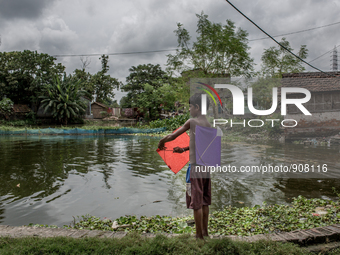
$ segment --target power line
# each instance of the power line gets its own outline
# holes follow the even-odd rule
[[[114,53],[104,54],[106,55],[124,55],[143,54],[154,53],[170,51],[175,51],[178,49],[169,49],[167,50],[160,50],[148,51],[132,52]],[[295,34],[309,31],[334,25],[339,24],[340,24],[340,20],[339,22],[337,22],[321,26],[307,29],[293,32],[278,35],[272,36],[274,37],[278,37]],[[54,57],[76,57],[95,56],[99,56],[103,55],[103,53],[95,53],[93,54],[67,54],[51,55]],[[268,39],[271,37],[262,37],[264,38],[251,39],[247,41],[254,41]],[[0,38],[0,46],[1,44],[1,36]],[[317,59],[315,59],[309,62],[309,63],[315,60]],[[326,55],[329,51],[326,54],[325,52]]]
[[[334,76],[334,75],[327,73],[315,67],[304,60],[300,57],[295,54],[288,49],[277,41],[270,35],[266,32],[249,18],[244,14],[237,8],[228,0],[226,0],[229,4],[243,16],[259,29],[270,38],[284,49],[293,55],[301,61],[303,62],[314,69],[319,71],[327,75]]]
[[[333,49],[330,50],[325,53],[310,61],[308,62],[310,63],[318,59],[331,52],[335,49],[333,48]],[[335,47],[336,48],[338,48],[340,45],[339,45]]]
[[[116,55],[124,55],[141,54],[154,53],[170,51],[175,51],[178,49],[169,49],[165,50],[159,50],[149,51],[131,52],[113,53],[109,53],[104,55],[111,55],[109,56]],[[95,53],[93,54],[70,54],[54,55],[51,56],[55,57],[75,57],[92,56],[100,56],[104,54]]]
[[[340,24],[340,20],[339,22],[329,24],[317,27],[307,29],[293,32],[288,33],[279,35],[272,36],[275,37],[279,37],[289,35],[305,32],[318,29],[321,28],[322,28],[338,24]],[[269,39],[269,37],[264,37],[262,38],[252,39],[248,41],[255,41],[260,40]]]

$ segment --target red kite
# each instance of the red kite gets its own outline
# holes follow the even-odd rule
[[[186,132],[183,133],[174,140],[169,142],[164,143],[165,149],[163,150],[157,149],[158,154],[159,154],[170,169],[176,174],[189,162],[189,151],[186,151],[182,153],[175,153],[173,152],[173,148],[177,147],[181,147],[181,148],[189,146],[190,138]]]

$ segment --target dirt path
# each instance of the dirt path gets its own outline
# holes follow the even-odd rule
[[[234,236],[225,236],[234,240],[240,240],[250,242],[265,239],[284,242],[291,242],[303,245],[309,245],[332,242],[340,240],[340,224],[305,230],[298,230],[290,232],[285,232],[274,234],[262,234],[248,237]],[[117,232],[93,230],[82,230],[58,228],[30,227],[23,226],[17,227],[5,225],[0,225],[0,236],[21,237],[27,236],[48,237],[52,237],[61,236],[77,238],[89,237],[112,238],[121,238],[127,235],[127,232]],[[142,235],[146,237],[153,237],[156,235],[148,233]],[[179,235],[177,234],[164,234],[170,237]],[[213,238],[222,238],[223,236],[210,236]]]

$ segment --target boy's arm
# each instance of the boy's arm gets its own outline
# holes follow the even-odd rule
[[[190,119],[186,121],[184,125],[173,133],[168,135],[161,139],[158,145],[158,148],[162,150],[163,148],[164,150],[164,145],[165,143],[173,140],[177,138],[177,137],[185,132],[190,129]]]
[[[173,148],[173,152],[178,153],[182,153],[188,150],[189,150],[189,146],[186,147],[182,147],[184,148],[178,147]]]

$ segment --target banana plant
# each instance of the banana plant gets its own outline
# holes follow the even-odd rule
[[[87,93],[79,88],[80,82],[74,82],[66,77],[61,81],[57,75],[51,84],[47,85],[45,95],[40,96],[41,101],[41,105],[44,109],[44,113],[50,109],[53,117],[57,122],[67,125],[68,121],[75,118],[79,117],[85,114],[86,110],[86,103],[80,98]]]

